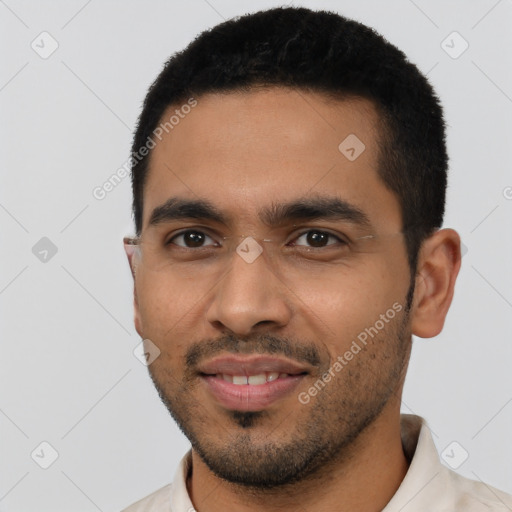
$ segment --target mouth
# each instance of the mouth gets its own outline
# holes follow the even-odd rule
[[[206,387],[208,392],[216,403],[229,410],[246,411],[259,411],[267,408],[279,400],[291,394],[308,373],[308,369],[291,360],[260,356],[246,357],[229,356],[218,358],[201,365],[199,375]]]
[[[221,379],[227,382],[231,383],[235,385],[257,385],[255,386],[263,385],[268,382],[272,382],[278,379],[284,379],[290,377],[291,375],[286,373],[272,372],[264,372],[259,374],[251,375],[232,375],[224,373],[220,373],[215,375],[216,379]],[[204,376],[208,376],[212,377],[214,375],[201,374]]]

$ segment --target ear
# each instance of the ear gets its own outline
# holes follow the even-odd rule
[[[136,282],[136,275],[137,263],[136,248],[133,244],[126,243],[125,239],[124,246],[125,252],[127,257],[134,284],[134,320],[135,328],[137,332],[141,338],[145,338],[142,334],[142,322],[139,307],[137,295]]]
[[[455,283],[461,264],[460,237],[457,232],[452,229],[443,229],[436,232],[425,240],[421,247],[419,255],[412,315],[412,334],[424,338],[434,337],[440,333],[444,325],[445,318],[452,301]]]

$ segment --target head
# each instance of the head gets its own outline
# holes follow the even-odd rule
[[[440,229],[444,212],[447,160],[442,110],[430,84],[404,54],[368,27],[335,14],[299,8],[280,8],[241,17],[204,32],[184,50],[170,58],[148,92],[133,141],[132,156],[133,211],[137,235],[143,240],[141,258],[128,254],[135,281],[135,325],[140,335],[158,347],[160,355],[148,368],[161,397],[203,461],[215,474],[230,481],[259,488],[279,487],[307,477],[336,459],[347,459],[361,434],[380,418],[397,415],[413,334],[429,338],[441,331],[461,259],[457,233]],[[253,358],[258,354],[272,355],[296,366],[293,391],[263,406],[243,396],[237,404],[222,402],[212,390],[211,362],[225,355]],[[251,264],[234,252],[219,256],[236,235],[274,240]],[[167,255],[170,239],[176,259],[164,266],[150,266],[148,253]],[[308,248],[280,258],[280,246]],[[211,248],[195,259],[180,251],[197,251],[207,245]]]

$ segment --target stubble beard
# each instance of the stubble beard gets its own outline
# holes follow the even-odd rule
[[[307,404],[303,406],[297,399],[296,412],[275,422],[267,410],[251,412],[227,411],[221,421],[228,427],[217,425],[194,396],[198,378],[185,378],[178,383],[166,369],[155,365],[148,367],[151,377],[161,399],[180,428],[208,468],[219,478],[258,493],[268,493],[290,487],[297,483],[322,478],[333,465],[346,462],[353,456],[351,447],[364,430],[377,419],[390,399],[398,399],[410,355],[411,336],[408,307],[381,332]],[[265,338],[275,342],[274,346],[282,342],[272,336]],[[324,374],[329,364],[319,370],[317,378]],[[275,424],[274,428],[268,429],[269,423]]]

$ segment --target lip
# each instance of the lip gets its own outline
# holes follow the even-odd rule
[[[291,393],[307,375],[309,368],[301,366],[296,362],[286,359],[260,355],[243,357],[231,355],[216,358],[199,366],[200,377],[209,392],[220,405],[229,410],[246,411],[261,411]],[[222,374],[251,376],[265,372],[276,372],[289,374],[288,376],[258,385],[239,385],[228,382],[216,375]]]
[[[213,375],[205,375],[201,376],[202,381],[205,383],[209,391],[214,397],[220,405],[227,409],[241,411],[257,411],[265,409],[278,400],[291,393],[305,376],[305,374],[298,374],[279,379],[259,385],[239,385],[233,384]]]
[[[201,374],[208,375],[224,374],[235,375],[243,375],[247,376],[267,372],[273,372],[286,373],[290,375],[296,375],[309,372],[309,368],[300,365],[292,360],[267,356],[258,355],[250,356],[240,356],[230,355],[216,358],[200,365],[198,369]]]

